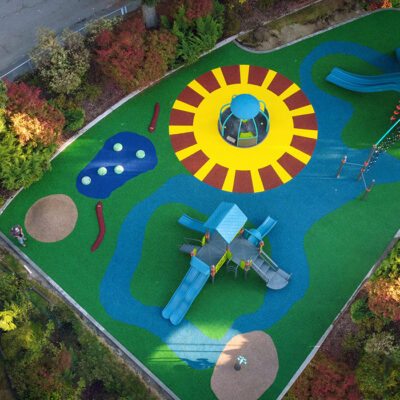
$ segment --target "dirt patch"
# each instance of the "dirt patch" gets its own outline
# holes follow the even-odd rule
[[[216,364],[211,380],[211,388],[219,400],[239,400],[243,399],[250,400],[257,399],[271,386],[275,379],[279,368],[279,364],[277,352],[274,344],[270,336],[261,331],[255,331],[244,334],[237,335],[227,343]],[[234,369],[236,358],[241,355],[247,359],[247,364],[242,367],[240,371]]]
[[[360,16],[366,13],[359,4],[348,0],[322,0],[313,5],[309,1],[310,6],[299,11],[261,26],[249,33],[238,38],[238,42],[245,46],[252,48],[258,51],[267,51],[287,44],[344,22]],[[297,9],[301,7],[301,5],[297,5]],[[308,4],[301,4],[304,6]],[[293,11],[289,9],[288,12]]]
[[[69,235],[73,230],[77,221],[78,213],[76,206],[72,199],[68,196],[61,194],[57,194],[44,197],[34,203],[29,209],[25,217],[25,227],[29,235],[39,241],[48,243],[60,241]]]

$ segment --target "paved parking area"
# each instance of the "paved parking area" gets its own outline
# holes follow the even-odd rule
[[[35,43],[37,27],[45,27],[60,32],[65,28],[78,28],[85,24],[85,22],[96,16],[102,16],[130,2],[118,0],[8,0],[2,0],[0,11],[0,76],[7,72],[12,68],[27,59],[27,55]]]

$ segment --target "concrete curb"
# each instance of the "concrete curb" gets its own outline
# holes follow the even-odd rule
[[[376,262],[372,267],[349,299],[342,308],[335,318],[332,323],[325,332],[322,336],[304,361],[299,368],[295,373],[278,397],[277,400],[281,400],[304,370],[311,361],[330,333],[333,329],[337,321],[347,309],[349,307],[365,284],[375,271],[380,265],[400,238],[400,229],[399,229],[387,247]]]
[[[142,363],[133,355],[119,342],[83,308],[65,291],[25,254],[15,245],[0,231],[0,245],[4,247],[18,259],[29,274],[30,278],[36,280],[42,285],[50,290],[64,301],[82,319],[86,326],[103,339],[106,344],[112,348],[113,352],[119,356],[150,386],[164,399],[171,400],[180,400],[178,396],[170,389]]]

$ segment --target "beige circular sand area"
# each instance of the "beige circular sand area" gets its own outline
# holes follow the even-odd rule
[[[253,331],[248,333],[238,335],[233,338],[227,343],[216,364],[211,380],[211,388],[219,400],[256,400],[271,386],[275,379],[279,368],[279,364],[277,352],[274,344],[270,336],[261,331]],[[247,360],[247,365],[244,365],[240,371],[235,371],[234,366],[236,359],[239,355],[244,356]]]
[[[76,206],[72,199],[68,196],[63,194],[57,194],[44,197],[35,202],[29,209],[25,217],[25,227],[29,235],[39,241],[48,243],[60,241],[69,235],[73,230],[77,221],[78,213]]]

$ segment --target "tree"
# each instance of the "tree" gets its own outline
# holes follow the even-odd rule
[[[356,377],[359,388],[365,399],[383,399],[400,400],[400,353],[398,349],[391,357],[388,357],[383,354],[379,354],[375,352],[370,353],[366,352],[361,359],[356,369]]]
[[[161,16],[163,26],[169,30],[177,37],[178,41],[175,61],[170,67],[174,67],[183,63],[188,64],[195,62],[202,53],[209,50],[214,47],[217,41],[222,34],[223,30],[223,17],[224,7],[217,1],[205,0],[197,2],[189,0],[183,1],[174,1],[164,12]]]
[[[354,400],[359,400],[361,397],[357,389],[354,374],[346,364],[333,361],[319,351],[309,365],[298,378],[293,386],[293,392],[298,399],[303,400],[309,399],[322,400],[337,400],[341,399]]]
[[[69,94],[78,88],[82,82],[82,78],[88,70],[90,53],[86,47],[82,35],[76,32],[74,33],[68,30],[64,30],[60,40],[58,40],[55,32],[47,29],[39,28],[38,33],[38,45],[31,51],[30,56],[35,64],[39,74],[49,91],[56,93],[60,93]]]
[[[0,311],[0,330],[2,330],[6,332],[9,331],[13,330],[17,327],[16,326],[13,321],[16,316],[17,316],[14,310],[7,310],[5,311]]]
[[[167,71],[169,63],[174,59],[176,39],[174,36],[164,29],[159,30],[147,31],[140,17],[135,16],[126,20],[117,28],[112,31],[107,30],[100,33],[96,38],[96,61],[100,66],[103,73],[111,78],[127,91],[134,90],[149,83],[151,81],[159,78]]]
[[[376,333],[371,336],[367,341],[365,345],[365,351],[368,353],[374,353],[380,355],[390,356],[396,352],[399,347],[395,345],[395,339],[394,334],[388,331],[383,331],[385,332]]]
[[[369,291],[368,307],[374,313],[389,319],[395,322],[400,320],[400,277],[393,279],[380,278],[375,281],[369,281],[366,285]]]
[[[7,94],[6,113],[10,122],[10,125],[20,144],[24,147],[29,141],[34,147],[40,143],[47,146],[55,142],[57,138],[60,134],[65,123],[65,119],[61,112],[53,108],[53,106],[40,97],[41,93],[40,89],[29,86],[23,82],[18,83],[6,82],[7,88]]]
[[[29,143],[23,147],[12,132],[7,132],[4,134],[0,134],[0,180],[3,186],[8,190],[18,189],[22,186],[27,187],[41,178],[46,170],[50,169],[50,159],[55,149],[56,145],[51,145],[47,147],[39,143],[35,146]]]
[[[368,298],[366,297],[361,299],[357,300],[351,305],[350,310],[351,314],[351,318],[353,322],[359,322],[365,319],[367,319],[373,316],[371,312],[368,307]]]

